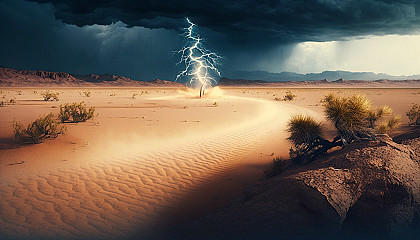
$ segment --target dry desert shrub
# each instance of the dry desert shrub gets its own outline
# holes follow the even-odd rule
[[[288,128],[287,130],[290,134],[289,141],[296,145],[305,144],[311,144],[321,137],[321,133],[322,131],[321,127],[321,123],[316,121],[315,119],[309,116],[299,114],[292,117],[288,124]]]
[[[288,163],[287,159],[276,157],[277,158],[273,159],[273,163],[270,168],[269,170],[264,171],[265,177],[268,178],[274,177],[282,172],[287,168],[288,164]]]
[[[48,100],[55,101],[59,101],[59,97],[58,99],[59,93],[57,92],[53,92],[55,93],[51,92],[47,91],[48,92],[42,92],[41,94],[43,97],[45,102],[46,101],[50,101]]]
[[[393,129],[395,129],[401,122],[401,116],[399,115],[391,117],[388,121],[383,122],[376,127],[376,131],[379,133],[385,134],[386,133]]]
[[[86,97],[90,97],[91,96],[91,92],[89,91],[84,91],[83,93]]]
[[[371,103],[366,97],[357,95],[349,97],[340,98],[329,93],[323,100],[328,120],[333,122],[338,134],[332,141],[323,138],[322,133],[323,131],[321,123],[310,116],[304,115],[296,115],[292,117],[288,123],[287,131],[290,135],[288,139],[292,144],[289,154],[290,160],[295,163],[300,163],[311,162],[318,156],[326,153],[331,149],[335,147],[343,147],[351,142],[363,140],[375,140],[378,133],[384,133],[397,127],[401,120],[401,116],[392,116],[392,109],[386,105],[379,108],[374,108]],[[382,123],[378,124],[379,120],[386,118]]]
[[[290,91],[287,91],[283,99],[285,100],[283,101],[291,101],[297,96]]]
[[[63,123],[66,122],[78,123],[79,122],[84,122],[94,117],[95,108],[93,107],[87,108],[85,103],[83,102],[79,102],[81,103],[73,103],[71,104],[67,103],[63,105],[60,105],[60,111],[58,117]]]
[[[39,143],[48,138],[55,139],[59,134],[63,134],[66,132],[66,128],[57,123],[54,119],[54,115],[51,113],[41,117],[37,119],[33,122],[29,124],[26,128],[19,122],[15,121],[13,122],[14,132],[15,138],[22,142],[27,143]]]
[[[413,104],[412,107],[406,114],[409,120],[409,124],[413,126],[420,127],[420,106],[417,104]]]
[[[341,142],[339,138],[335,138],[332,142],[327,140],[322,137],[322,127],[320,122],[316,121],[313,117],[305,115],[294,115],[288,123],[287,131],[290,135],[288,139],[293,145],[289,152],[290,158],[293,162],[299,163],[303,163],[305,161],[311,161],[320,155],[326,153],[330,149],[336,146],[340,146]]]
[[[400,117],[396,116],[389,119],[385,129],[383,124],[378,125],[378,121],[386,117],[389,117],[392,113],[392,109],[387,106],[383,106],[377,109],[373,107],[370,101],[364,96],[356,95],[349,97],[344,97],[340,98],[330,94],[324,98],[326,115],[328,119],[333,122],[344,145],[348,144],[355,140],[372,139],[375,137],[375,133],[378,132],[388,131],[397,127],[400,122]]]

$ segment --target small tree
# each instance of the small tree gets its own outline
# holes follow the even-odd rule
[[[25,128],[20,122],[15,121],[13,122],[14,132],[15,138],[22,142],[29,143],[39,143],[48,138],[54,139],[60,134],[65,134],[66,128],[57,123],[54,119],[54,115],[51,113],[37,119]]]
[[[86,104],[83,102],[79,102],[81,103],[73,103],[71,104],[67,103],[63,105],[60,105],[60,111],[58,117],[63,123],[66,122],[74,122],[72,123],[84,122],[94,117],[95,108],[94,107],[86,108]]]

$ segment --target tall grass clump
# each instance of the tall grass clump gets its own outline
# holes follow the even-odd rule
[[[81,103],[73,103],[71,104],[67,103],[63,105],[60,105],[60,111],[58,117],[63,123],[66,122],[78,123],[79,122],[84,122],[94,117],[95,109],[94,107],[87,108],[85,103],[83,102],[79,102]]]
[[[49,138],[54,139],[60,134],[64,134],[66,132],[66,128],[58,123],[54,120],[54,115],[51,113],[37,119],[33,122],[29,124],[26,128],[19,122],[15,121],[13,122],[14,134],[15,138],[22,142],[27,143],[40,143],[44,140]]]

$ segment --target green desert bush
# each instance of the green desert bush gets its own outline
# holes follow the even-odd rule
[[[293,145],[289,153],[291,161],[300,163],[313,161],[317,156],[327,153],[327,151],[335,147],[342,147],[354,141],[363,140],[375,140],[378,133],[385,133],[397,127],[401,121],[401,116],[392,116],[392,109],[386,105],[379,108],[374,108],[369,100],[363,96],[355,96],[339,98],[329,93],[324,99],[326,115],[329,120],[333,122],[338,134],[334,139],[330,141],[323,138],[321,123],[309,116],[301,115],[293,116],[289,122],[287,130],[290,135],[288,139]],[[385,118],[381,125],[377,122]]]
[[[54,115],[51,113],[41,117],[37,119],[33,122],[29,124],[26,128],[19,122],[15,121],[13,122],[14,132],[15,138],[22,142],[27,143],[39,143],[46,139],[50,138],[52,139],[56,138],[60,134],[65,134],[66,128],[58,123],[54,120]]]
[[[407,116],[409,120],[409,124],[413,126],[420,127],[420,106],[417,104],[413,104],[411,109],[406,113],[406,117]]]
[[[48,100],[55,101],[59,101],[59,97],[58,99],[59,93],[57,92],[52,92],[46,91],[48,92],[42,92],[41,94],[43,97],[45,102],[46,101],[50,101]]]
[[[311,144],[321,137],[321,133],[322,131],[321,127],[321,123],[316,121],[313,117],[300,114],[292,117],[290,121],[288,122],[288,126],[287,130],[290,134],[289,140],[295,145],[306,144]]]
[[[66,122],[74,122],[72,123],[84,122],[94,117],[95,108],[93,107],[87,108],[85,103],[83,102],[79,102],[81,103],[73,103],[71,104],[67,103],[63,105],[60,105],[60,111],[58,117],[63,123]]]
[[[277,157],[273,159],[273,162],[269,170],[264,171],[265,176],[266,178],[270,178],[275,176],[279,174],[285,170],[288,165],[288,163],[287,159]]]
[[[290,135],[288,139],[293,145],[289,152],[290,158],[293,162],[300,163],[307,161],[312,161],[317,156],[325,153],[333,147],[342,145],[338,137],[332,141],[325,140],[322,136],[322,127],[320,122],[316,121],[313,117],[305,115],[294,115],[288,123],[287,131]]]
[[[290,91],[287,91],[284,97],[284,101],[291,101],[297,96]]]
[[[373,139],[377,129],[378,121],[392,114],[392,109],[387,106],[383,106],[377,109],[374,108],[369,100],[364,96],[356,95],[349,97],[340,98],[330,94],[326,96],[324,100],[327,118],[333,122],[344,145],[356,140]],[[390,123],[386,129],[382,127],[378,128],[382,131],[385,130],[389,130],[396,127],[399,124],[398,117],[393,117],[394,118]]]

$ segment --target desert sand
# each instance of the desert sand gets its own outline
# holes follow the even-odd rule
[[[398,135],[407,127],[408,120],[405,114],[413,103],[420,103],[420,90],[415,88],[407,89],[311,89],[287,89],[297,95],[295,100],[289,102],[273,100],[284,96],[286,89],[275,88],[216,88],[206,94],[206,98],[198,99],[195,93],[185,89],[169,88],[109,88],[57,88],[48,90],[60,93],[58,102],[44,102],[40,94],[47,88],[1,88],[1,95],[6,102],[14,98],[16,103],[6,103],[0,110],[0,237],[11,238],[130,238],[155,236],[177,224],[206,214],[227,204],[244,190],[263,177],[263,170],[267,169],[273,158],[279,156],[287,157],[289,146],[285,129],[290,116],[299,113],[307,113],[324,122],[324,127],[332,131],[331,125],[325,120],[321,100],[328,92],[343,95],[364,94],[377,106],[389,105],[396,114],[402,114],[402,127],[390,134]],[[96,109],[97,117],[84,123],[66,124],[68,131],[56,139],[33,145],[20,145],[14,140],[12,124],[14,119],[27,124],[42,115],[52,112],[57,115],[60,104],[83,101]],[[91,97],[84,96],[83,91],[91,91]]]

